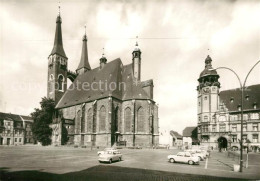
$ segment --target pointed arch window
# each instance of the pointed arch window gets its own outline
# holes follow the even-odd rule
[[[94,131],[93,130],[93,115],[92,108],[90,108],[87,113],[87,132],[89,133],[96,132]]]
[[[144,108],[142,107],[140,107],[137,112],[137,132],[144,132],[145,131],[144,126],[145,122],[144,117]]]
[[[125,110],[124,119],[124,124],[125,122],[124,127],[124,132],[126,133],[127,132],[131,132],[131,125],[132,127],[131,123],[132,121],[131,110],[128,106]]]
[[[76,118],[75,129],[75,133],[78,134],[80,133],[80,129],[81,119],[81,113],[80,109],[77,113]]]
[[[58,80],[58,90],[63,92],[64,90],[64,79],[63,75],[59,75]]]
[[[101,131],[105,131],[106,119],[106,110],[105,106],[103,106],[100,108],[99,115],[99,130]]]

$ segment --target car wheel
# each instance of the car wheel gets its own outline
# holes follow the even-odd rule
[[[191,160],[189,160],[188,163],[189,165],[193,165],[195,163]]]
[[[199,156],[200,161],[203,161],[202,157]]]
[[[110,165],[112,163],[112,159],[110,159],[109,161]]]
[[[170,160],[170,163],[174,163],[175,161],[172,157]]]
[[[120,156],[119,159],[120,162],[122,160]]]

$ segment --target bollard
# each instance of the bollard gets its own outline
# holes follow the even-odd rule
[[[208,158],[206,158],[205,169],[207,169],[208,162]]]

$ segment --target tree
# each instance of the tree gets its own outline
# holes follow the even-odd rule
[[[31,115],[34,121],[33,125],[32,126],[32,130],[35,141],[36,140],[42,143],[43,146],[49,145],[51,144],[51,140],[52,130],[49,125],[52,123],[52,118],[54,114],[55,110],[55,104],[54,100],[44,97],[40,103],[41,107],[41,109],[35,108],[35,110]]]

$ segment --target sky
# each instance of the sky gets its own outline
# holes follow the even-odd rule
[[[99,66],[99,59],[102,55],[102,50],[104,46],[107,59],[111,61],[119,57],[125,65],[131,63],[132,55],[137,35],[139,46],[142,52],[142,69],[141,80],[154,79],[154,99],[159,105],[159,125],[162,132],[173,130],[180,132],[187,126],[196,126],[197,120],[197,93],[196,88],[200,72],[204,69],[206,56],[210,54],[214,68],[222,66],[234,69],[243,81],[250,68],[260,59],[260,1],[224,1],[213,0],[153,1],[123,1],[115,0],[111,1],[93,0],[89,1],[77,0],[61,0],[61,7],[62,27],[64,50],[68,58],[68,70],[75,70],[80,60],[82,41],[85,24],[88,38],[88,49],[91,68]],[[9,112],[17,114],[28,115],[38,106],[41,98],[47,95],[47,59],[53,47],[55,28],[55,22],[58,12],[59,1],[45,0],[0,0],[0,111]],[[237,79],[232,73],[225,70],[217,70],[220,76],[221,90],[235,88],[239,86]],[[260,63],[250,74],[247,85],[260,84]]]

